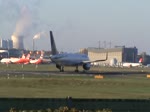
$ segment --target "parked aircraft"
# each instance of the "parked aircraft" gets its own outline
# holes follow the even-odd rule
[[[4,58],[2,59],[1,60],[2,65],[3,64],[7,64],[11,63],[11,58]]]
[[[74,66],[76,67],[75,72],[76,72],[80,71],[78,70],[78,66],[82,66],[84,70],[89,70],[91,66],[91,63],[101,61],[106,61],[107,59],[107,53],[106,55],[106,59],[105,59],[90,61],[88,56],[84,54],[74,53],[75,54],[71,53],[65,53],[59,54],[57,50],[55,42],[52,31],[50,31],[50,35],[51,49],[52,55],[50,57],[51,61],[55,63],[56,64],[56,68],[57,68],[61,71],[59,72],[63,72],[64,70],[64,66]]]
[[[30,60],[30,63],[33,64],[41,64],[42,62],[42,58],[38,58],[40,59],[34,59]]]
[[[29,54],[25,57],[24,53],[21,58],[13,58],[11,59],[11,63],[18,64],[28,64],[30,60],[30,54]]]
[[[122,66],[125,67],[137,67],[142,66],[143,58],[140,58],[139,61],[139,63],[123,63]]]
[[[30,54],[27,55],[27,57],[25,57],[24,53],[21,58],[12,58],[14,57],[8,58],[3,58],[1,61],[1,63],[6,64],[14,63],[15,64],[27,64],[28,63],[30,58]]]
[[[43,61],[43,53],[41,53],[41,55],[39,59],[31,59],[30,62],[32,64],[41,64]]]
[[[40,57],[36,59],[34,55],[34,57],[30,59],[30,64],[47,64],[51,62],[50,58],[48,57],[50,56],[44,56],[44,51],[41,51],[41,56]]]

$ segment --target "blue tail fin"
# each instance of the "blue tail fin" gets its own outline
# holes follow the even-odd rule
[[[56,47],[55,42],[52,31],[50,31],[50,36],[51,48],[52,55],[54,55],[58,54],[57,48]]]

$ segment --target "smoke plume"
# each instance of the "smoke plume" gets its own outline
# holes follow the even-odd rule
[[[41,9],[43,1],[39,0],[0,0],[0,26],[1,24],[0,31],[0,37],[4,38],[5,39],[10,39],[10,37],[14,39],[16,44],[19,42],[21,43],[25,43],[25,48],[27,49],[31,49],[32,47],[32,43],[33,37],[37,32],[46,31],[45,29],[50,30],[48,29],[52,26],[50,24],[49,26],[49,21],[45,20],[43,16],[40,15],[42,14],[46,15],[45,14],[45,12],[43,13],[43,9]],[[48,34],[46,34],[40,33],[40,37],[47,37]],[[35,38],[40,38],[38,37],[37,37]],[[45,41],[43,40],[42,40],[40,41]],[[48,30],[47,32],[49,32]],[[18,40],[19,39],[21,40]],[[21,42],[22,41],[24,42]]]
[[[45,31],[41,31],[43,32],[40,32],[35,35],[34,35],[33,39],[37,39],[41,38],[41,36],[49,37],[48,36],[48,35]]]
[[[4,38],[10,38],[11,34],[12,35],[12,39],[14,39],[15,43],[16,44],[21,41],[24,41],[20,43],[23,43],[25,40],[27,45],[28,44],[30,44],[33,34],[34,34],[40,30],[41,30],[39,15],[38,14],[40,1],[38,0],[27,1],[23,0],[14,0],[16,1],[10,0],[0,0],[0,25],[1,23],[0,32],[0,36]],[[19,39],[21,40],[18,40]]]
[[[27,7],[25,6],[21,9],[20,16],[20,17],[16,25],[15,31],[14,31],[13,35],[18,36],[16,37],[23,35],[25,35],[25,33],[27,30],[31,25],[32,21],[31,20],[31,16],[29,11]]]

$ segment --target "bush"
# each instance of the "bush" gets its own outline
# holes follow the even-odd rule
[[[17,110],[14,108],[12,108],[8,111],[11,112],[112,112],[112,110],[110,109],[94,110],[96,111],[90,110],[79,110],[75,108],[73,108],[69,109],[66,105],[65,107],[60,107],[57,109],[52,110],[52,109],[49,108],[45,110]]]

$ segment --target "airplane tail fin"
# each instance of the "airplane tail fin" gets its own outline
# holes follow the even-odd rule
[[[24,59],[25,59],[25,53],[24,55],[23,53],[21,58]]]
[[[40,59],[43,59],[44,53],[42,50],[41,53]]]
[[[57,48],[56,47],[55,42],[52,31],[50,31],[50,36],[51,48],[52,55],[54,55],[58,54]]]
[[[140,58],[139,61],[139,63],[143,63],[143,58]]]
[[[26,57],[26,59],[30,59],[30,55],[29,53]]]

